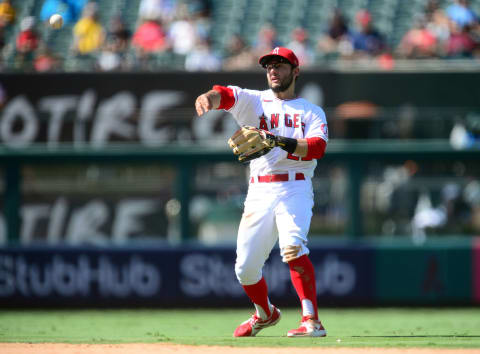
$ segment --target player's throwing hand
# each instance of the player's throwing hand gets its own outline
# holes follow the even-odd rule
[[[217,109],[219,107],[221,98],[220,94],[215,90],[211,90],[197,97],[195,104],[196,111],[199,116],[200,116],[209,111],[213,109]]]

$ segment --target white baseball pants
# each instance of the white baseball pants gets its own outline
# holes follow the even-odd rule
[[[247,196],[244,205],[244,210],[237,235],[237,255],[235,267],[235,271],[237,278],[242,285],[249,285],[257,283],[262,277],[262,268],[277,240],[279,241],[280,253],[283,257],[282,249],[288,246],[300,246],[298,257],[309,253],[307,246],[307,237],[312,216],[313,194],[311,180],[307,178],[306,180],[301,180],[282,182],[260,183],[250,183]],[[274,232],[275,225],[278,233]]]

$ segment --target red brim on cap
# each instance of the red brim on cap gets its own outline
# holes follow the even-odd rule
[[[272,54],[266,54],[259,59],[259,64],[263,67],[265,67],[267,62],[274,58],[278,58],[280,61],[281,62],[289,63],[293,66],[295,66],[294,63],[293,63],[286,58],[280,55]]]

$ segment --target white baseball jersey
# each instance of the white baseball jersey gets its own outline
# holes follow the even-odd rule
[[[277,146],[265,155],[250,162],[250,177],[278,174],[290,174],[303,173],[307,178],[303,180],[269,183],[255,183],[250,183],[238,232],[237,243],[237,257],[235,267],[237,277],[241,284],[246,285],[254,284],[262,278],[262,267],[278,239],[282,257],[286,246],[299,246],[298,257],[309,253],[307,245],[307,236],[312,215],[313,199],[313,192],[311,180],[317,163],[315,159],[307,160],[288,153]],[[325,114],[321,108],[301,98],[286,100],[277,99],[271,90],[260,91],[244,89],[234,86],[228,86],[233,90],[235,102],[229,110],[240,126],[247,125],[267,130],[276,135],[297,139],[301,138],[318,137],[328,141],[328,132]],[[278,229],[278,236],[273,230]]]
[[[278,99],[270,89],[263,91],[244,89],[234,86],[228,86],[234,91],[235,103],[228,111],[232,114],[240,126],[247,125],[270,131],[275,135],[298,139],[300,138],[319,137],[328,142],[328,132],[327,123],[324,111],[319,107],[302,98],[287,100]],[[250,174],[254,176],[284,173],[290,171],[301,172],[307,177],[312,177],[317,163],[315,159],[306,160],[288,153],[277,146],[269,153],[259,158],[252,160],[250,164]]]

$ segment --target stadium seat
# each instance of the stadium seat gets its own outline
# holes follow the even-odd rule
[[[138,13],[139,5],[141,0],[123,0],[124,4],[123,5],[120,9],[121,9],[122,17],[125,22],[126,27],[127,27],[133,34],[138,24],[137,22],[138,18]]]

